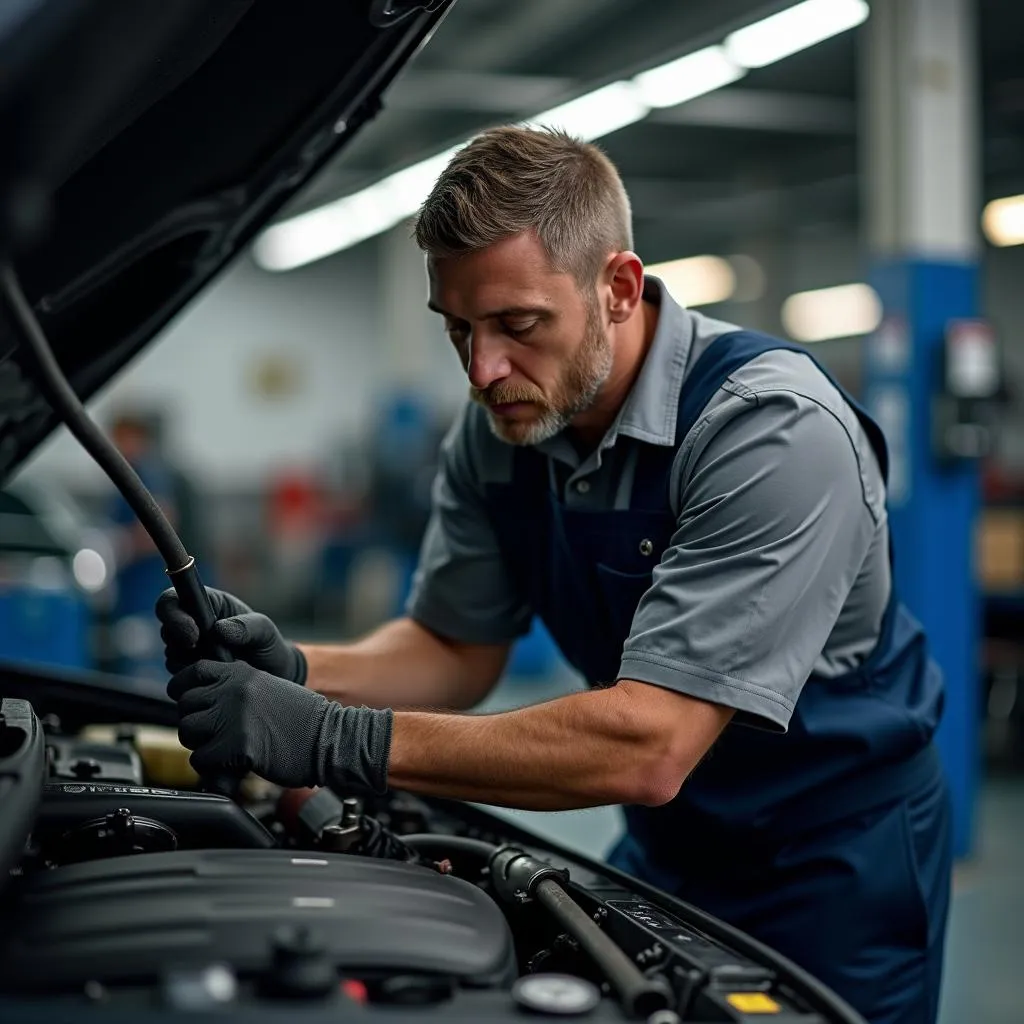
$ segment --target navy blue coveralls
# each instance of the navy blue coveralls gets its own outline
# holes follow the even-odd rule
[[[731,724],[669,805],[625,808],[627,834],[611,853],[611,863],[733,924],[800,964],[857,1008],[873,1024],[931,1024],[936,1015],[949,896],[951,848],[948,793],[932,738],[944,703],[941,674],[928,655],[924,633],[892,589],[877,647],[856,670],[838,678],[810,678],[802,691],[785,735]],[[642,446],[629,510],[593,511],[567,508],[551,490],[545,456],[530,447],[516,449],[511,483],[488,486],[487,507],[512,578],[551,633],[566,658],[592,686],[615,681],[636,608],[652,581],[652,560],[639,555],[637,538],[650,538],[663,553],[677,525],[668,494],[674,452],[722,383],[744,363],[772,349],[805,350],[768,336],[744,331],[722,335],[703,353],[682,384],[675,447]],[[864,427],[885,478],[889,459],[883,435],[876,423],[840,388]]]

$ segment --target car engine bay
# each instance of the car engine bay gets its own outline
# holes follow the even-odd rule
[[[802,1022],[858,1020],[813,979],[729,926],[595,861],[561,850],[478,807],[394,792],[371,800],[323,790],[284,791],[250,776],[234,799],[201,791],[170,725],[113,724],[114,706],[100,725],[63,724],[52,710],[40,716],[29,700],[7,697],[0,705],[0,863],[6,877],[0,903],[0,1009],[33,1004],[82,1012],[103,1009],[255,1013],[287,1008],[290,1019],[426,1012],[452,1019],[516,1020],[522,1013],[596,1020]]]

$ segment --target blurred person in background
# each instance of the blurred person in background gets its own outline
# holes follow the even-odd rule
[[[414,394],[396,393],[381,407],[368,447],[369,465],[369,509],[375,538],[391,553],[396,563],[398,584],[397,603],[400,608],[408,594],[417,560],[417,554],[431,513],[431,484],[436,471],[436,455],[440,439],[432,410]]]
[[[279,784],[381,792],[389,785],[419,793],[543,811],[623,803],[628,830],[610,862],[741,928],[811,971],[875,1024],[931,1024],[937,1011],[952,865],[948,790],[932,740],[943,705],[943,683],[919,626],[893,591],[885,497],[888,456],[881,430],[802,348],[680,308],[633,251],[629,201],[617,171],[599,149],[559,133],[508,127],[486,132],[455,155],[420,211],[416,232],[427,261],[430,306],[441,316],[470,383],[470,400],[443,445],[428,528],[406,614],[352,645],[296,645],[235,597],[214,590],[215,636],[241,660],[229,665],[197,659],[197,629],[169,591],[158,602],[183,741],[199,773],[220,774],[241,764]],[[592,689],[510,712],[475,716],[423,710],[471,708],[489,692],[536,614]]]

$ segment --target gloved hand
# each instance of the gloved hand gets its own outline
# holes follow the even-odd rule
[[[253,773],[275,784],[290,788],[326,786],[342,790],[379,794],[386,792],[393,717],[392,711],[342,706],[319,694],[241,662],[228,663],[200,660],[172,676],[166,691],[179,705],[179,740],[194,752],[189,761],[200,776]]]
[[[230,594],[206,587],[217,620],[212,630],[213,635],[238,659],[271,674],[304,686],[307,678],[307,662],[301,651],[283,637],[271,619],[254,611],[246,604]],[[162,624],[161,637],[165,645],[165,665],[173,675],[203,657],[196,647],[199,637],[199,630],[194,620],[181,608],[176,592],[169,588],[157,599],[156,614]]]

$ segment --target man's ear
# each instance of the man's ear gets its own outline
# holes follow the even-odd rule
[[[602,277],[606,287],[608,314],[613,323],[623,323],[631,317],[641,302],[643,293],[643,265],[639,257],[630,250],[613,254],[608,260]]]

